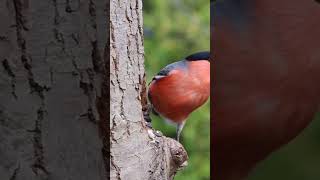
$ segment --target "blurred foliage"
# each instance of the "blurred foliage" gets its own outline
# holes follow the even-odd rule
[[[147,82],[151,81],[152,77],[168,64],[182,59],[187,56],[196,52],[210,49],[210,18],[209,5],[210,1],[206,0],[171,0],[167,1],[161,0],[145,0],[143,5],[144,11],[144,34],[145,62],[147,77]],[[190,115],[182,132],[181,142],[187,150],[189,157],[188,166],[182,171],[178,172],[175,180],[210,180],[210,105],[209,100],[205,105],[200,108]],[[175,137],[175,127],[166,123],[160,118],[156,116],[150,116],[153,120],[153,127],[163,132],[166,136]]]

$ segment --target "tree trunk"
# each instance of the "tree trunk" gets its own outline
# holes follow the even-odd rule
[[[105,145],[102,138],[107,135],[106,129],[98,127],[105,122],[101,119],[108,111],[101,102],[106,89],[103,83],[106,76],[104,68],[103,52],[107,43],[106,31],[107,27],[106,0],[5,0],[0,0],[0,141],[0,180],[34,180],[41,179],[64,180],[86,180],[90,179],[97,180],[106,179],[106,172],[102,149]],[[99,136],[100,129],[105,131],[100,133],[104,136]]]
[[[161,137],[154,136],[153,132],[145,126],[142,111],[146,109],[146,92],[144,62],[142,5],[142,0],[110,0],[110,84],[111,108],[110,116],[111,138],[111,152],[110,156],[111,170],[110,174],[111,179],[136,180],[154,179],[157,180],[172,179],[177,170],[186,164],[187,155],[181,144],[174,140],[163,136]]]

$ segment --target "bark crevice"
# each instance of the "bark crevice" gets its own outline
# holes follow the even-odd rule
[[[34,154],[34,163],[32,166],[33,172],[37,175],[39,175],[41,173],[43,173],[47,178],[49,174],[49,172],[46,167],[44,159],[44,146],[42,142],[42,126],[44,118],[47,112],[41,106],[37,111],[37,117],[35,123],[35,128],[36,129],[32,130],[33,134],[33,138]]]
[[[9,61],[6,59],[5,58],[2,62],[2,65],[4,69],[7,73],[8,75],[11,79],[11,93],[14,98],[17,99],[18,97],[16,93],[16,76],[13,71],[10,64],[9,65]]]
[[[14,170],[12,174],[9,179],[10,180],[16,180],[17,177],[20,170],[20,164],[18,164],[18,165]]]
[[[25,70],[27,71],[27,77],[29,85],[32,95],[35,91],[41,100],[40,106],[36,113],[37,117],[34,122],[35,124],[35,130],[28,131],[33,133],[34,162],[31,166],[34,174],[39,175],[40,171],[47,177],[49,173],[46,167],[44,160],[44,147],[42,143],[42,122],[44,118],[46,112],[45,107],[45,97],[44,92],[49,91],[51,87],[47,87],[46,85],[42,86],[37,82],[35,81],[33,72],[32,71],[32,63],[31,65],[32,60],[31,56],[27,53],[27,46],[25,36],[26,31],[28,31],[27,25],[27,17],[25,14],[27,10],[28,5],[28,1],[14,0],[13,1],[15,9],[16,30],[17,38],[17,43],[21,53],[21,61]]]

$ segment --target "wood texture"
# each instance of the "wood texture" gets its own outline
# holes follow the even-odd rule
[[[150,179],[158,180],[167,179],[172,179],[177,169],[186,164],[187,156],[186,152],[180,143],[172,139],[164,137],[155,137],[153,133],[146,127],[144,123],[142,110],[145,109],[146,101],[144,60],[143,35],[142,0],[112,0],[110,6],[110,91],[111,99],[110,120],[111,134],[111,179],[133,180]]]
[[[96,103],[101,96],[102,82],[105,77],[103,53],[106,46],[107,37],[106,30],[107,25],[106,0],[101,0],[2,0],[0,4],[0,135],[0,180],[40,180],[44,179],[61,180],[65,179],[76,180],[86,180],[90,179],[97,180],[106,179],[106,173],[102,151],[103,143],[99,133],[100,115],[104,109],[97,109]]]

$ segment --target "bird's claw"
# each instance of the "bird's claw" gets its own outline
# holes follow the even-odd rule
[[[152,126],[152,122],[151,124],[152,120],[150,117],[149,111],[147,110],[148,111],[144,111],[143,114],[146,125],[148,128],[153,129]]]
[[[160,137],[159,136],[158,132],[152,129],[148,129],[148,132],[147,130],[149,138],[152,140],[151,143],[159,144],[159,139],[158,141],[156,137]]]
[[[153,129],[149,129],[147,130],[149,138],[154,140],[156,136]]]
[[[157,137],[162,137],[163,135],[160,131],[156,130],[152,127],[152,119],[150,117],[150,105],[147,110],[143,112],[143,114],[146,126],[150,129],[148,129],[148,134],[151,140],[152,139],[154,141],[158,141],[154,139]]]
[[[163,136],[162,132],[158,131],[159,130],[154,130],[154,134],[158,137],[162,137]]]
[[[147,127],[151,129],[153,129],[152,124],[151,122],[145,122]]]

